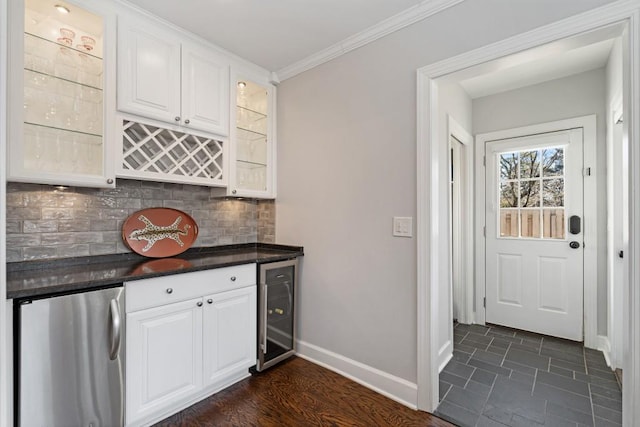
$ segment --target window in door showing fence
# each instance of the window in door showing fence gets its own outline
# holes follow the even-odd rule
[[[499,207],[500,211],[499,220],[499,238],[510,238],[564,239],[566,225],[564,203],[564,149],[557,147],[549,147],[540,149],[503,153],[498,154],[499,158]]]

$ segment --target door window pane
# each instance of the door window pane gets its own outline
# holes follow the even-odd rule
[[[500,155],[500,172],[501,180],[510,180],[518,178],[518,172],[517,168],[518,164],[518,153],[504,153]]]
[[[520,159],[521,179],[535,178],[540,176],[540,160],[541,154],[539,150],[534,151],[525,151],[520,153]]]
[[[564,178],[557,178],[555,179],[547,179],[543,180],[543,203],[545,207],[560,207],[564,206]]]
[[[517,209],[500,209],[500,237],[519,237],[519,232],[518,220],[519,218]]]
[[[543,237],[549,239],[565,239],[565,230],[564,209],[543,209]]]
[[[543,177],[558,176],[563,175],[564,171],[564,154],[562,148],[551,148],[542,150],[543,166],[542,164],[543,172]]]
[[[521,223],[521,237],[530,238],[541,238],[540,221],[540,212],[537,208],[532,210],[528,209],[520,211]]]
[[[498,184],[498,199],[500,215],[499,220],[499,237],[516,238],[531,238],[564,239],[566,235],[566,224],[564,218],[565,183],[564,176],[564,148],[558,147],[546,147],[539,149],[533,149],[516,152],[501,153],[496,157],[499,162],[497,166],[500,178]]]
[[[501,184],[500,205],[501,208],[518,207],[518,187],[517,182],[509,182]]]
[[[540,184],[538,180],[534,181],[520,181],[520,207],[540,207]]]

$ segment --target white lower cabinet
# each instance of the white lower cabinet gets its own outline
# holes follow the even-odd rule
[[[127,424],[139,419],[144,419],[193,395],[202,388],[202,326],[203,310],[196,304],[202,300],[196,299],[135,312],[127,315],[127,400],[126,404]]]
[[[248,368],[256,364],[256,265],[251,264],[142,280],[126,283],[126,409],[126,426],[147,426],[167,417],[212,394],[248,376]]]
[[[206,298],[207,303],[204,311],[203,332],[204,339],[203,348],[204,359],[203,363],[205,384],[220,388],[236,381],[237,373],[246,370],[246,366],[253,366],[256,362],[256,339],[247,339],[247,337],[255,337],[256,331],[256,287],[249,287],[210,296]]]

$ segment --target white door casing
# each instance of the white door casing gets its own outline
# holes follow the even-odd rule
[[[583,134],[582,128],[486,142],[486,189],[485,198],[486,222],[486,321],[492,323],[578,341],[583,341],[583,199],[582,176],[583,156],[582,152]],[[569,219],[578,216],[581,230],[574,234],[569,231]],[[569,242],[578,247],[570,247]]]
[[[608,337],[611,351],[609,356],[612,368],[622,368],[623,364],[624,326],[623,311],[615,308],[623,306],[625,290],[628,285],[629,277],[628,271],[629,265],[629,201],[627,196],[629,191],[629,148],[628,140],[624,137],[622,111],[622,94],[613,98],[610,115],[608,119],[607,156],[607,196],[608,200],[607,221],[608,297]]]

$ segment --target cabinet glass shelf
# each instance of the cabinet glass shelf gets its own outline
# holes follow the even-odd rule
[[[101,136],[75,132],[67,130],[28,123],[24,123],[24,148],[25,152],[24,165],[27,169],[44,170],[51,172],[65,172],[101,175],[103,167],[101,154],[103,150]]]
[[[25,121],[24,124],[26,125],[55,130],[66,132],[73,134],[85,135],[99,138],[103,138],[101,134],[90,133],[64,128],[52,126],[44,125],[42,124],[29,122]]]
[[[32,37],[46,43],[59,47],[63,47],[74,51],[97,59],[102,61],[102,58],[91,53],[91,51],[84,49],[79,49],[72,46],[56,42],[53,41],[32,33],[25,31],[25,36]]]
[[[263,163],[246,160],[241,159],[237,159],[238,163],[242,163],[250,167],[250,166],[261,167],[265,167],[267,166],[266,163]]]
[[[256,121],[263,120],[267,119],[267,114],[241,105],[237,105],[239,118],[242,117],[246,120]]]
[[[24,39],[24,68],[42,74],[98,89],[102,89],[103,82],[102,77],[103,70],[102,59],[86,51],[82,51],[70,46],[63,45],[29,33],[25,32]]]
[[[102,104],[103,98],[103,91],[99,89],[82,85],[62,79],[46,76],[40,73],[24,70],[24,122],[44,126],[93,135],[100,136],[103,130]]]
[[[67,79],[63,77],[45,73],[37,70],[25,67],[24,70],[38,75],[44,77],[51,78],[56,80],[60,80],[66,82],[76,85],[100,91],[104,90],[98,86],[94,86],[76,81]]]
[[[257,131],[251,130],[243,127],[237,126],[237,130],[241,131],[239,137],[240,139],[255,140],[265,140],[265,143],[267,137],[266,133],[262,133]]]

